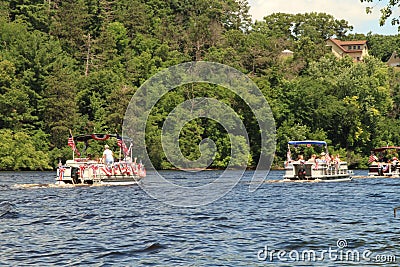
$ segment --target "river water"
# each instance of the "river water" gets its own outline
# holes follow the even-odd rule
[[[0,266],[210,266],[399,266],[400,214],[394,218],[394,208],[400,206],[399,190],[400,179],[390,178],[354,179],[350,182],[324,183],[281,183],[283,171],[270,171],[266,181],[254,192],[249,192],[249,182],[252,172],[247,170],[244,176],[233,189],[219,199],[209,204],[195,207],[177,207],[165,204],[149,195],[143,190],[152,185],[144,179],[141,185],[123,186],[61,188],[47,187],[24,187],[20,185],[38,183],[54,183],[54,172],[0,172]],[[171,171],[163,171],[162,175],[177,183],[191,183],[202,180],[213,179],[219,172],[207,171],[199,174]],[[357,171],[356,176],[366,175],[366,171]],[[157,191],[162,192],[164,184],[158,184]],[[174,193],[166,190],[169,195]]]

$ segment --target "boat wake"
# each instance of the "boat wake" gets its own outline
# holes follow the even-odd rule
[[[23,189],[24,188],[70,188],[75,186],[71,184],[15,184],[14,187],[17,188]]]
[[[157,251],[161,249],[164,249],[165,247],[166,246],[159,244],[161,243],[155,242],[157,243],[153,243],[142,249],[142,250],[136,252],[152,252]]]
[[[59,183],[55,183],[53,184],[14,184],[15,189],[16,188],[22,189],[35,188],[71,188],[80,187],[109,186],[120,186],[135,185],[138,183],[128,183],[130,184],[124,183],[119,184],[117,183],[109,183],[89,184],[71,184]]]
[[[279,180],[267,180],[263,183],[268,183],[266,184],[273,183],[316,183],[321,181],[319,180],[293,180],[285,179],[281,179]]]
[[[5,201],[0,203],[0,218],[5,217],[12,212],[12,211],[14,207],[15,206],[11,203],[7,201]]]

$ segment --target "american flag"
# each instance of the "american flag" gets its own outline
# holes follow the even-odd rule
[[[369,158],[368,163],[369,164],[373,162],[378,160],[378,158],[373,154],[371,154]]]
[[[68,140],[68,146],[70,146],[74,152],[76,152],[79,157],[80,155],[80,154],[75,145],[75,144],[72,134],[70,133]]]
[[[122,138],[117,132],[116,136],[117,134],[117,144],[123,151],[124,155],[128,156],[129,152],[129,151],[122,139]]]

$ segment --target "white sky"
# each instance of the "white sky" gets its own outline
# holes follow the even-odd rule
[[[279,12],[284,13],[289,13],[294,14],[301,13],[320,12],[330,14],[336,19],[343,19],[353,26],[353,31],[349,33],[362,33],[366,34],[370,32],[377,34],[390,35],[394,35],[399,34],[396,26],[392,26],[389,19],[383,27],[379,26],[380,9],[385,6],[384,1],[380,2],[374,0],[378,3],[363,3],[359,0],[275,0],[248,0],[250,7],[250,13],[252,16],[253,20],[262,20],[264,16]],[[365,8],[372,5],[376,5],[372,14],[366,14]],[[394,13],[395,15],[399,16],[399,9],[397,8]]]

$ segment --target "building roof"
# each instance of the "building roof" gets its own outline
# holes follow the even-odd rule
[[[293,54],[294,52],[290,50],[286,49],[282,51],[282,53]]]
[[[358,40],[348,41],[344,41],[336,40],[342,45],[365,45],[367,42],[367,40]]]
[[[331,41],[335,44],[343,51],[347,53],[352,53],[361,51],[363,49],[356,49],[348,50],[346,46],[355,45],[362,45],[362,46],[366,45],[367,41],[368,40],[360,40],[346,41],[342,41],[335,38],[328,39]]]

